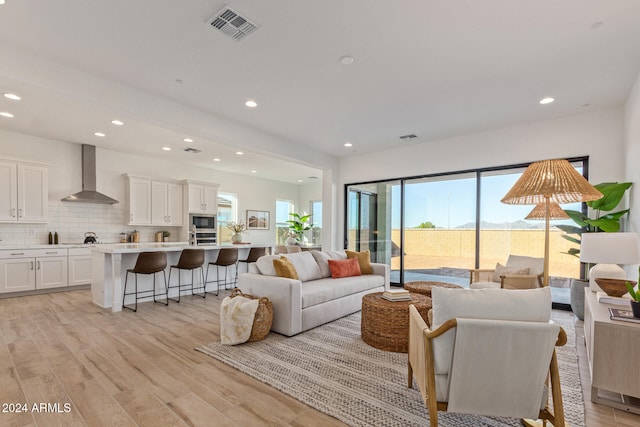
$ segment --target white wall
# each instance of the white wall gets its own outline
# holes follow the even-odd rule
[[[5,157],[49,163],[49,195],[50,223],[41,225],[0,224],[0,238],[3,244],[46,244],[49,230],[57,230],[60,234],[62,243],[83,241],[84,231],[95,231],[100,240],[107,242],[117,241],[120,232],[131,232],[133,227],[125,226],[126,210],[124,172],[152,178],[189,179],[220,184],[219,191],[238,194],[238,220],[246,221],[246,209],[265,210],[272,212],[270,229],[263,231],[254,230],[245,234],[245,239],[255,243],[273,243],[275,239],[275,199],[292,199],[297,206],[300,202],[301,186],[197,167],[168,160],[131,155],[99,148],[96,151],[97,175],[97,190],[121,202],[115,205],[101,205],[60,202],[61,198],[81,190],[81,146],[78,144],[42,138],[0,130],[0,157]],[[163,227],[138,227],[143,241],[152,241],[154,233]],[[177,239],[177,228],[173,229],[171,240]]]
[[[626,102],[624,114],[624,125],[623,148],[625,163],[625,180],[634,183],[629,192],[629,205],[630,211],[627,221],[627,231],[632,231],[640,233],[640,74],[639,74]],[[625,266],[628,278],[632,280],[638,280],[638,274],[637,265]]]
[[[333,245],[341,247],[344,219],[344,184],[462,170],[522,163],[553,158],[562,158],[589,155],[590,181],[595,183],[605,181],[619,181],[624,179],[623,165],[623,108],[609,108],[557,119],[525,124],[469,135],[419,144],[341,159],[339,168],[337,205],[339,214],[335,228],[338,239],[334,238]]]

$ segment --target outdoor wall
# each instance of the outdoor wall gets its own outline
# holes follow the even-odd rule
[[[405,269],[412,270],[430,268],[474,268],[475,258],[475,230],[469,229],[408,229],[405,233]],[[480,268],[494,268],[497,263],[505,264],[509,254],[538,257],[542,257],[544,253],[544,230],[481,230]],[[578,278],[580,273],[579,258],[564,254],[570,248],[576,246],[561,237],[563,233],[559,230],[553,228],[550,233],[550,276]],[[392,242],[400,244],[400,230],[394,229],[392,233]],[[399,257],[392,259],[392,268],[396,269],[400,268]]]

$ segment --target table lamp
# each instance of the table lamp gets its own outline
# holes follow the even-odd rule
[[[602,291],[595,281],[596,278],[603,278],[626,279],[626,272],[617,264],[635,264],[640,263],[640,250],[638,246],[638,238],[636,233],[628,232],[621,232],[613,233],[600,232],[596,233],[583,233],[581,237],[580,256],[580,261],[587,263],[597,263],[589,271],[589,278],[590,288],[593,292]]]

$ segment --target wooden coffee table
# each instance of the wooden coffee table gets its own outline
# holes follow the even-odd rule
[[[410,293],[412,300],[392,302],[382,298],[382,292],[366,294],[362,300],[361,335],[364,342],[378,349],[395,352],[408,352],[409,316],[409,305],[413,304],[418,310],[422,317],[426,320],[428,311],[431,307],[431,298],[421,294]]]
[[[414,281],[403,284],[405,289],[412,293],[416,293],[423,294],[431,298],[431,291],[433,287],[438,287],[456,289],[465,289],[462,286],[445,282],[429,281]]]

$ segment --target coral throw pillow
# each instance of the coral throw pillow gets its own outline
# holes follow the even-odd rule
[[[288,258],[283,256],[278,259],[273,259],[273,265],[277,276],[280,277],[292,279],[299,280],[299,277],[296,270],[294,266]]]
[[[328,260],[328,263],[332,278],[335,279],[345,277],[360,276],[361,274],[360,266],[357,259],[353,258],[354,259],[338,260]]]
[[[373,269],[371,265],[370,258],[370,254],[369,250],[361,252],[348,251],[344,251],[349,259],[353,258],[357,259],[361,270],[361,274],[373,274]]]

